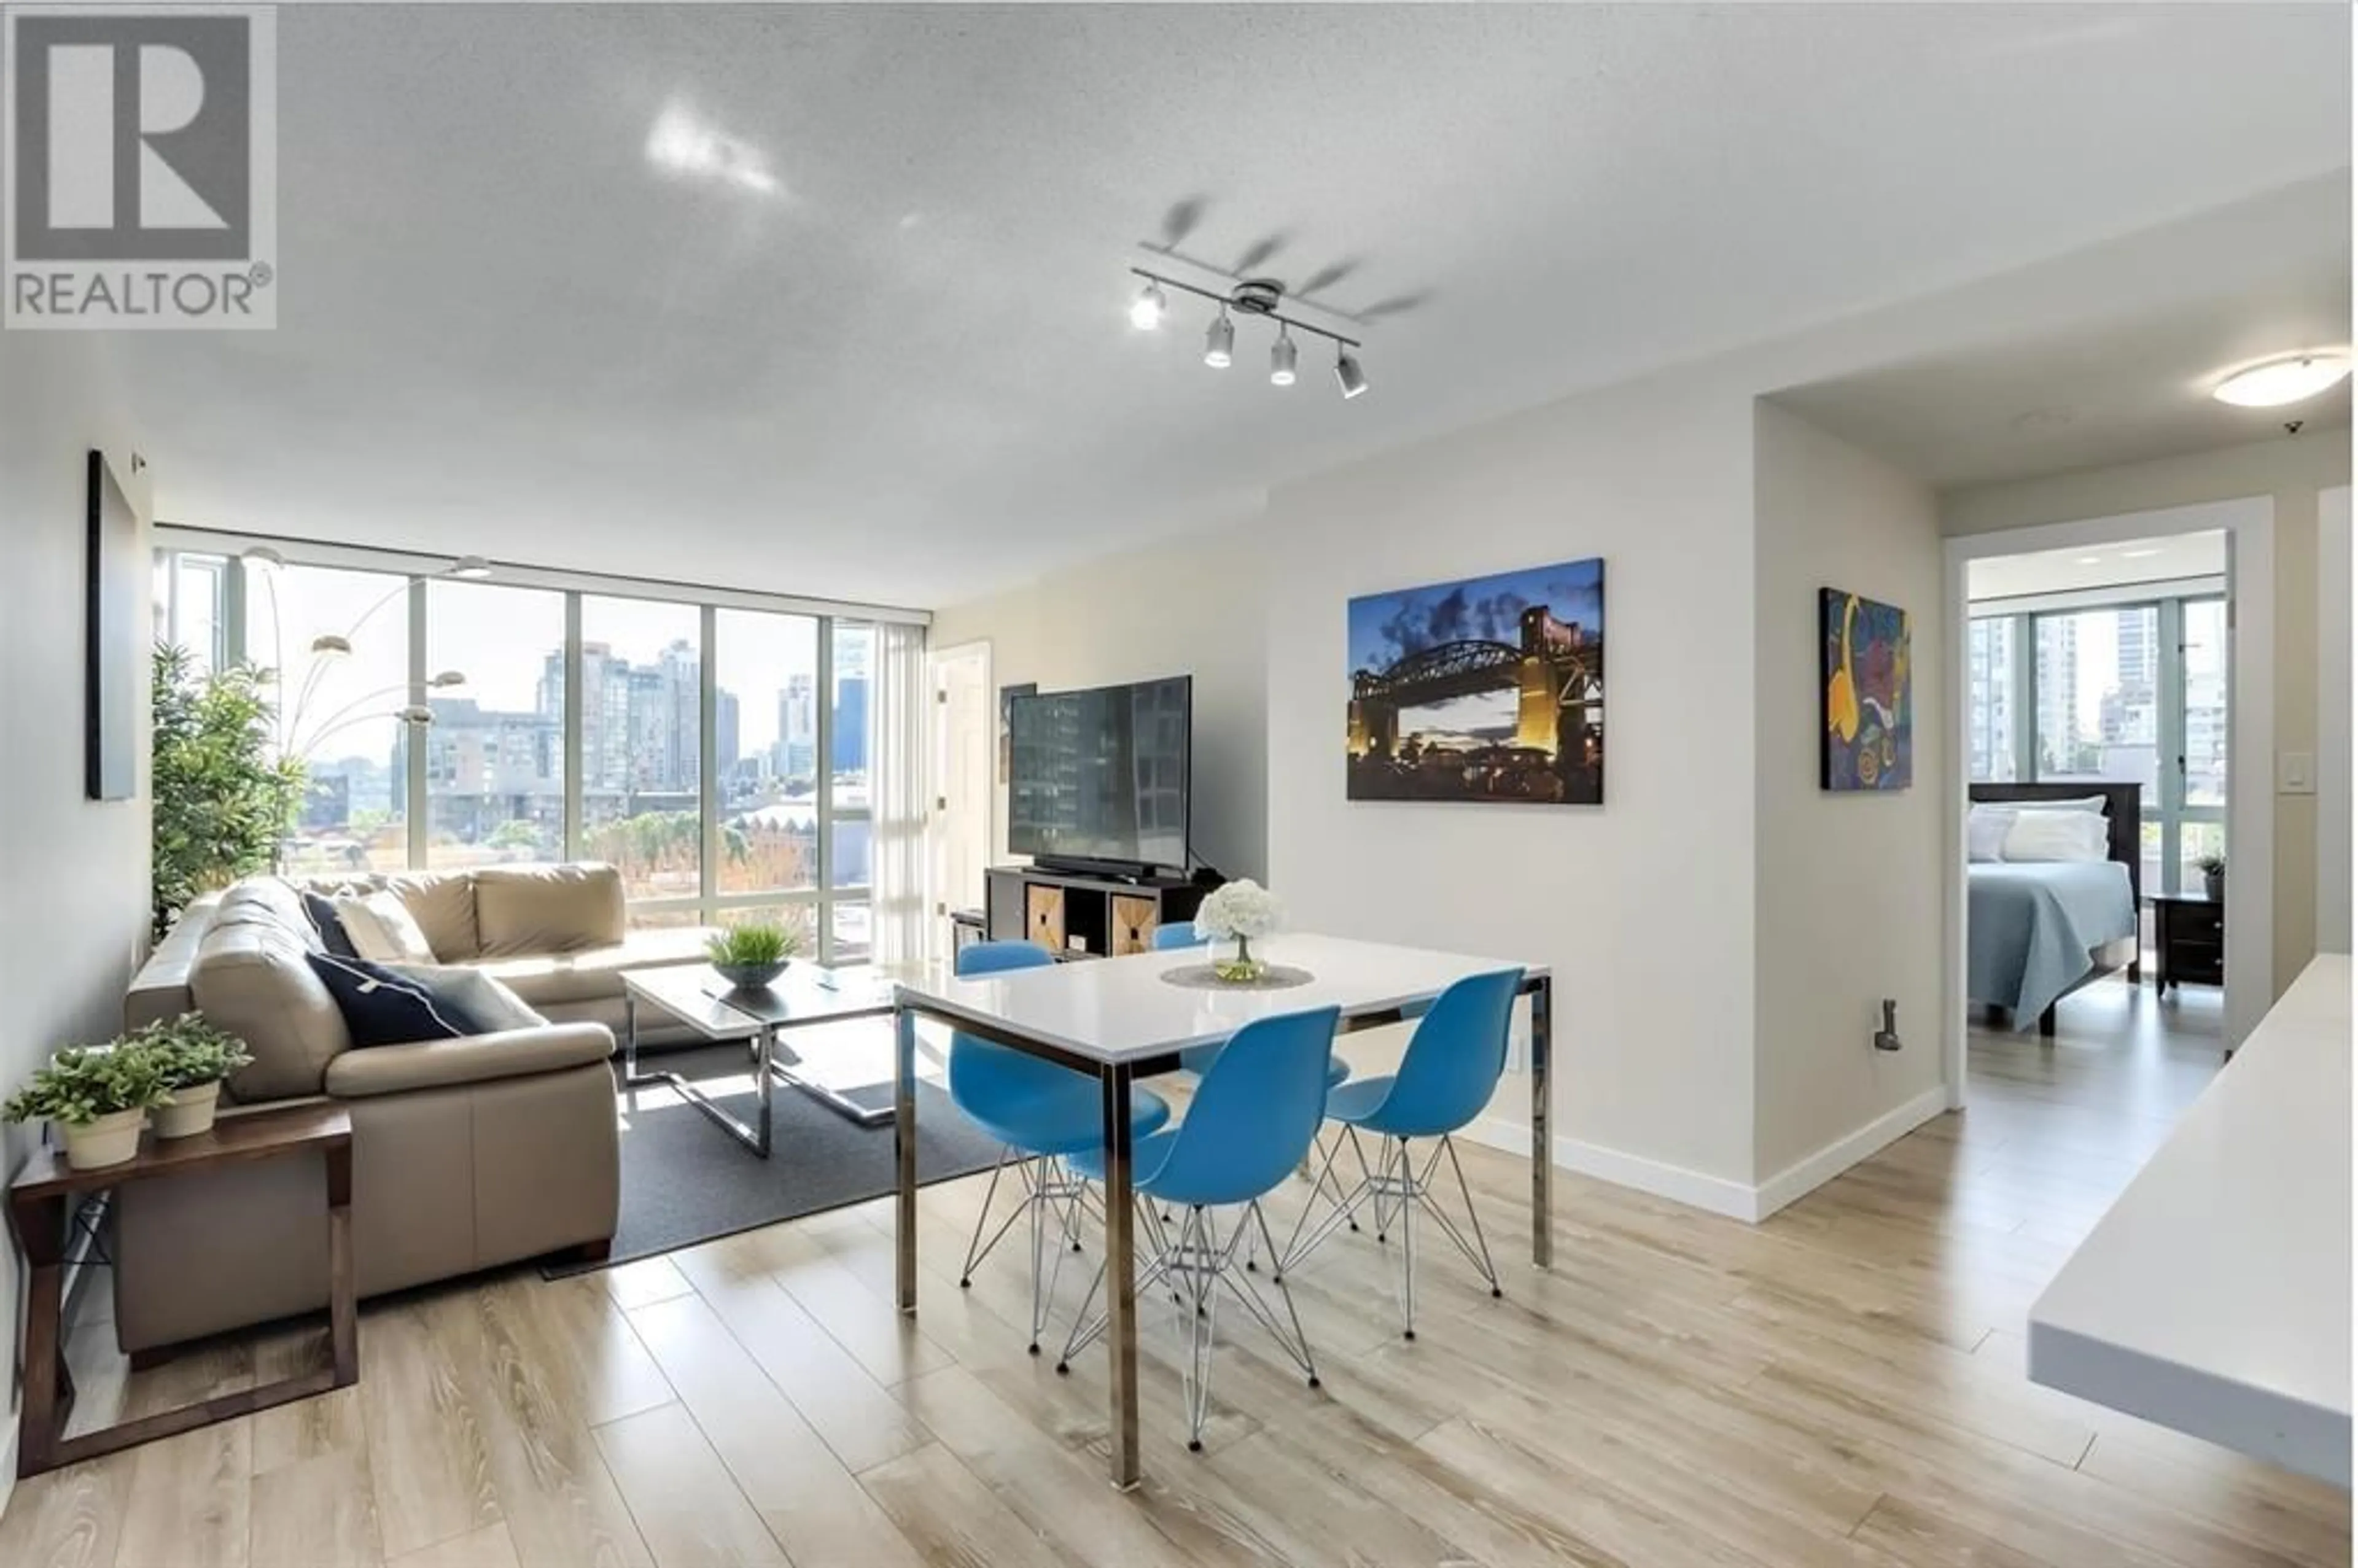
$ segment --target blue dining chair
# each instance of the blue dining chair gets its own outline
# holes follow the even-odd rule
[[[1362,1078],[1333,1092],[1326,1114],[1344,1127],[1356,1151],[1357,1131],[1365,1131],[1379,1139],[1379,1159],[1372,1172],[1360,1155],[1362,1179],[1357,1188],[1336,1205],[1305,1239],[1302,1234],[1311,1211],[1300,1217],[1282,1259],[1281,1275],[1293,1270],[1345,1221],[1352,1221],[1362,1204],[1372,1207],[1379,1242],[1396,1224],[1401,1240],[1403,1336],[1414,1340],[1415,1213],[1422,1210],[1481,1273],[1495,1298],[1503,1293],[1452,1138],[1487,1108],[1505,1067],[1514,1001],[1523,978],[1519,968],[1462,978],[1444,990],[1420,1022],[1396,1074]],[[1472,1234],[1470,1240],[1433,1196],[1432,1180],[1444,1154],[1458,1184]],[[1430,1138],[1438,1141],[1420,1170],[1411,1156],[1411,1141]]]
[[[1324,1117],[1327,1098],[1326,1066],[1339,1011],[1330,1007],[1255,1020],[1237,1032],[1211,1065],[1179,1125],[1145,1139],[1135,1147],[1133,1189],[1153,1255],[1136,1281],[1140,1300],[1157,1288],[1171,1294],[1185,1353],[1181,1363],[1191,1450],[1199,1451],[1206,1415],[1217,1301],[1222,1285],[1269,1334],[1316,1389],[1317,1367],[1283,1279],[1275,1279],[1284,1314],[1282,1322],[1250,1277],[1238,1269],[1240,1244],[1249,1236],[1278,1256],[1260,1200],[1285,1180],[1308,1151]],[[1104,1316],[1089,1314],[1105,1276],[1102,1260],[1057,1365],[1059,1372],[1105,1329]],[[1071,1164],[1084,1177],[1103,1181],[1105,1154],[1099,1148],[1070,1156]],[[1158,1206],[1180,1209],[1175,1233],[1155,1216]],[[1224,1229],[1217,1209],[1239,1207],[1243,1210]]]
[[[1038,1354],[1065,1249],[1079,1250],[1080,1206],[1087,1187],[1067,1165],[1076,1154],[1102,1150],[1103,1130],[1100,1087],[1095,1078],[958,1031],[953,1031],[948,1055],[948,1088],[953,1102],[1001,1145],[960,1273],[960,1288],[968,1288],[974,1271],[1021,1217],[1031,1221],[1033,1303],[1030,1352]],[[962,979],[1054,965],[1049,949],[1033,941],[975,942],[957,953],[955,970]],[[1134,1089],[1130,1107],[1132,1139],[1146,1139],[1169,1120],[1170,1105],[1150,1090]],[[1001,1176],[1012,1160],[1025,1188],[1022,1203],[983,1240]]]

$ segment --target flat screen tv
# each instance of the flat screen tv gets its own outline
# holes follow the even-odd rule
[[[1009,849],[1047,866],[1135,871],[1187,868],[1190,816],[1191,679],[1178,676],[1087,690],[1013,696],[1010,700]]]

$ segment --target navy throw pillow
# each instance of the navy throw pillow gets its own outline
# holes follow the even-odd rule
[[[483,1033],[470,1017],[434,992],[433,988],[372,961],[307,951],[305,957],[328,989],[346,1023],[354,1046],[362,1047],[455,1038]]]
[[[300,895],[306,914],[325,951],[330,955],[348,959],[357,959],[359,956],[331,900],[316,892],[306,891]]]

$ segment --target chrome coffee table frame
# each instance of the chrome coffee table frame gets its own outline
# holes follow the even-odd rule
[[[891,987],[868,971],[821,971],[817,966],[796,965],[774,986],[750,992],[730,989],[708,965],[686,965],[625,973],[624,1087],[667,1087],[757,1156],[768,1159],[772,1144],[773,1081],[785,1081],[862,1126],[880,1126],[894,1119],[894,1106],[865,1107],[827,1086],[802,1076],[775,1059],[779,1034],[790,1029],[869,1017],[888,1017],[893,1009]],[[749,1039],[754,1061],[755,1119],[751,1124],[730,1112],[692,1080],[672,1070],[639,1066],[638,1019],[642,1001],[715,1043]]]

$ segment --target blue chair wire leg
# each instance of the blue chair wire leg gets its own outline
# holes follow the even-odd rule
[[[1032,1304],[1029,1351],[1039,1354],[1065,1253],[1082,1250],[1081,1237],[1091,1189],[1075,1167],[1077,1155],[1101,1151],[1103,1126],[1098,1085],[1080,1074],[959,1031],[952,1031],[948,1058],[950,1098],[972,1120],[1002,1143],[960,1273],[961,1288],[969,1287],[974,1271],[1022,1217],[1030,1220]],[[1026,941],[973,943],[957,953],[957,972],[964,979],[1051,967],[1055,960],[1044,946]],[[1169,1107],[1160,1097],[1140,1089],[1131,1104],[1133,1136],[1149,1138],[1169,1119]],[[1020,1206],[989,1230],[990,1217],[1001,1179],[1011,1163],[1023,1188]]]
[[[1057,1157],[1027,1154],[1011,1145],[1002,1145],[960,1272],[959,1288],[970,1289],[972,1275],[1020,1218],[1029,1220],[1033,1297],[1030,1352],[1037,1355],[1047,1324],[1065,1252],[1082,1252],[1083,1212],[1088,1187]],[[1011,1162],[1024,1190],[1018,1205],[1010,1210],[985,1240],[984,1234],[1001,1176]]]
[[[1206,1424],[1220,1299],[1226,1294],[1272,1337],[1314,1389],[1320,1385],[1316,1364],[1285,1281],[1277,1276],[1275,1303],[1239,1265],[1249,1246],[1279,1255],[1260,1201],[1301,1162],[1322,1119],[1336,1010],[1329,1008],[1256,1021],[1238,1031],[1209,1067],[1184,1119],[1175,1128],[1143,1141],[1137,1152],[1135,1196],[1148,1250],[1133,1286],[1139,1300],[1169,1297],[1179,1346],[1190,1450],[1200,1451]],[[1100,1262],[1056,1367],[1060,1372],[1106,1329],[1106,1315],[1093,1311],[1105,1278]],[[1083,1154],[1072,1161],[1083,1174],[1101,1176],[1103,1155]]]
[[[1476,1270],[1496,1299],[1504,1293],[1452,1135],[1480,1115],[1503,1071],[1514,999],[1522,979],[1519,970],[1469,977],[1448,988],[1421,1021],[1396,1075],[1350,1082],[1331,1095],[1327,1113],[1344,1127],[1319,1170],[1317,1191],[1325,1192],[1340,1150],[1347,1144],[1360,1170],[1359,1183],[1322,1214],[1305,1206],[1282,1254],[1283,1271],[1291,1272],[1345,1224],[1356,1229],[1361,1209],[1368,1210],[1379,1242],[1399,1237],[1401,1261],[1398,1289],[1404,1338],[1415,1339],[1417,1217],[1427,1217]],[[1434,1181],[1444,1158],[1458,1188],[1466,1225],[1462,1228],[1444,1205]],[[1371,1168],[1359,1139],[1361,1131],[1377,1139],[1377,1160]],[[1431,1152],[1420,1157],[1412,1143],[1433,1139]]]

